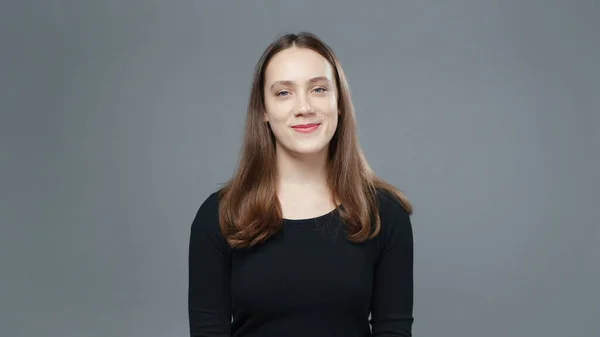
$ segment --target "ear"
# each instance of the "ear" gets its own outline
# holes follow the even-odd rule
[[[263,120],[264,122],[268,122],[269,120],[268,121],[268,116],[266,112],[264,112],[263,115]]]

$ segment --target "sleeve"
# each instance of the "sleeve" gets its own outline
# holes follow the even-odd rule
[[[201,205],[194,219],[190,230],[188,268],[188,308],[190,337],[230,337],[231,312],[230,275],[230,254],[228,245],[221,233],[218,221],[218,206],[214,193]]]
[[[391,204],[387,201],[388,205],[382,214],[380,255],[375,267],[371,315],[372,337],[412,337],[413,311],[413,232],[409,213],[398,203]]]

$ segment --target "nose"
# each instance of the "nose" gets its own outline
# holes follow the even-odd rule
[[[312,110],[311,106],[307,98],[303,96],[299,96],[298,98],[297,105],[295,110],[295,114],[297,115],[310,113]]]

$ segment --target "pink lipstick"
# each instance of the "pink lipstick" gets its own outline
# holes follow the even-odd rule
[[[311,124],[306,124],[296,125],[292,126],[293,129],[298,132],[302,133],[306,133],[306,134],[314,132],[320,125],[320,123],[309,123]]]

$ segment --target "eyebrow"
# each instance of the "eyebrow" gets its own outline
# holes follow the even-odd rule
[[[330,82],[329,78],[328,78],[325,76],[317,76],[319,77],[314,77],[310,79],[309,78],[309,83],[322,82],[320,81]],[[284,80],[280,81],[277,81],[272,84],[270,88],[272,89],[277,85],[292,85],[293,83],[292,81]]]

